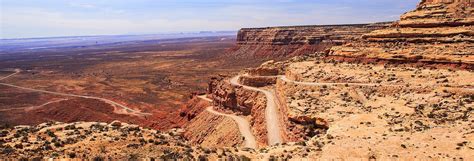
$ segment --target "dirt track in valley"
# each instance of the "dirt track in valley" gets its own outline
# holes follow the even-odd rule
[[[118,107],[123,109],[128,113],[126,114],[141,116],[152,115],[149,113],[143,113],[139,111],[135,110],[123,105],[108,99],[97,97],[92,96],[88,96],[72,94],[63,93],[50,91],[43,90],[30,88],[26,87],[23,87],[11,84],[5,83],[0,83],[0,85],[11,87],[34,92],[44,93],[62,96],[71,97],[83,98],[90,99],[94,99],[102,101],[114,106],[114,107]],[[16,68],[15,73],[14,73],[2,78],[0,78],[0,80],[3,80],[15,75],[21,72],[21,70],[17,69]]]

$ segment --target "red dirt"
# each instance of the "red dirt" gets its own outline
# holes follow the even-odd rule
[[[29,124],[27,125],[38,124],[49,121],[72,122],[84,121],[89,122],[111,122],[115,120],[136,124],[146,127],[157,129],[166,129],[181,126],[182,122],[173,121],[170,115],[177,115],[164,112],[154,112],[152,116],[141,117],[114,113],[114,107],[109,104],[99,100],[80,98],[71,99],[49,104],[43,107],[29,111],[21,110],[13,110],[7,113],[2,113],[1,122],[8,124],[14,125]]]

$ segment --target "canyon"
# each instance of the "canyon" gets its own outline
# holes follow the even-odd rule
[[[397,22],[352,25],[298,26],[241,29],[237,36],[236,45],[225,51],[225,55],[216,58],[229,57],[231,61],[217,65],[233,65],[248,59],[258,59],[259,65],[249,64],[245,69],[211,75],[205,88],[192,93],[172,119],[178,126],[155,130],[119,121],[100,122],[45,123],[37,125],[9,127],[0,127],[0,157],[21,158],[35,156],[47,158],[73,158],[88,153],[97,158],[126,159],[140,158],[217,160],[221,159],[252,160],[319,160],[474,160],[474,76],[473,51],[474,3],[470,0],[422,0],[415,10],[404,13]],[[18,71],[13,70],[0,76],[0,81],[4,82],[15,78]],[[151,116],[135,116],[147,121]],[[144,112],[153,113],[157,110],[140,109]],[[92,102],[96,104],[107,104],[107,102]]]

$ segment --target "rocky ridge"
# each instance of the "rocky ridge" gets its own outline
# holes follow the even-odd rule
[[[252,126],[252,130],[256,138],[259,145],[264,146],[268,145],[266,139],[267,135],[265,127],[265,120],[263,115],[260,115],[265,112],[266,102],[265,96],[261,93],[253,91],[247,90],[241,87],[236,87],[232,85],[228,80],[230,78],[223,76],[213,78],[209,84],[208,93],[208,97],[214,100],[213,105],[218,109],[225,112],[225,111],[238,114],[243,116],[250,117],[250,123]]]
[[[419,4],[415,10],[406,13],[401,16],[400,20],[388,28],[374,31],[362,36],[362,41],[351,43],[341,46],[333,47],[329,55],[334,57],[385,60],[401,62],[419,62],[443,64],[450,64],[464,68],[473,69],[474,59],[473,53],[474,45],[474,3],[469,0],[424,0]]]
[[[339,45],[356,40],[362,35],[371,31],[387,27],[388,23],[377,23],[373,24],[363,24],[341,25],[325,25],[303,26],[287,26],[277,27],[255,28],[246,28],[242,29],[238,32],[237,41],[238,47],[231,51],[231,55],[242,57],[265,57],[269,58],[284,57],[289,57],[306,54],[317,52],[324,51],[335,45]]]

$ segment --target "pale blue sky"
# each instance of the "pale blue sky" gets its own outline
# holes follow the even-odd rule
[[[419,0],[0,0],[0,17],[1,23],[0,38],[48,37],[53,36],[105,35],[118,34],[141,34],[219,30],[237,30],[243,27],[261,27],[270,26],[293,25],[336,24],[361,23],[397,20],[400,14],[415,8]]]

